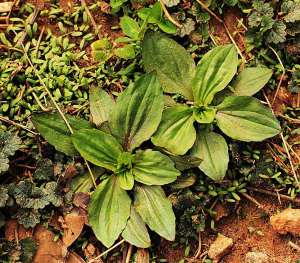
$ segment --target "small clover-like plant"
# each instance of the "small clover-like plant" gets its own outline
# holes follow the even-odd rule
[[[68,117],[69,122],[74,131],[72,136],[68,131],[66,126],[57,114],[44,114],[34,116],[33,121],[36,127],[43,136],[59,150],[72,155],[78,153],[87,160],[95,165],[108,170],[101,178],[101,182],[91,196],[89,207],[89,222],[96,236],[105,246],[110,247],[120,235],[128,242],[138,247],[150,247],[150,238],[145,223],[154,231],[168,240],[175,240],[175,218],[170,201],[166,197],[161,186],[175,181],[180,174],[169,157],[158,151],[147,149],[138,149],[142,143],[150,139],[160,123],[164,104],[162,88],[155,73],[148,73],[140,78],[120,95],[115,104],[103,90],[101,97],[93,96],[91,103],[92,115],[96,116],[95,105],[99,104],[98,112],[101,116],[95,120],[99,129],[91,128],[88,122]],[[106,121],[105,130],[111,130],[110,134],[100,129],[102,123]],[[105,100],[108,107],[99,107]],[[134,202],[130,197],[134,196]]]
[[[244,141],[261,141],[267,138],[274,136],[280,132],[280,125],[269,109],[261,104],[259,100],[250,96],[261,89],[268,81],[272,75],[272,71],[266,68],[259,67],[245,68],[237,77],[232,85],[232,93],[224,99],[222,103],[217,105],[213,100],[216,94],[227,87],[237,72],[238,56],[235,47],[231,45],[219,46],[214,48],[203,56],[197,66],[191,56],[183,47],[173,40],[159,33],[149,32],[145,36],[142,46],[143,63],[146,71],[156,71],[165,93],[180,94],[186,99],[186,104],[176,104],[165,109],[158,129],[152,138],[152,142],[156,145],[164,148],[173,154],[182,155],[190,150],[191,154],[203,160],[199,167],[205,174],[214,180],[219,181],[223,179],[226,173],[229,161],[228,146],[223,136],[213,131],[212,124],[216,124],[223,133],[234,139]]]

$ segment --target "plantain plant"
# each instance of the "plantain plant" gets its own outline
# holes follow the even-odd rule
[[[175,103],[164,110],[161,122],[152,139],[154,144],[176,155],[183,155],[189,152],[202,160],[199,168],[208,176],[214,180],[221,181],[226,174],[229,160],[228,147],[224,137],[216,132],[215,123],[224,134],[234,139],[244,141],[261,141],[267,138],[274,136],[280,132],[280,125],[269,109],[261,104],[259,100],[251,96],[260,90],[268,81],[273,73],[270,69],[259,67],[244,68],[230,86],[229,85],[237,72],[238,60],[238,55],[234,46],[230,45],[219,46],[214,48],[203,56],[197,66],[189,53],[175,41],[160,33],[152,32],[147,32],[142,45],[143,64],[147,72],[155,71],[165,93],[174,94],[179,94],[184,97],[184,103]],[[223,99],[222,103],[217,103],[221,98]],[[222,91],[228,86],[227,92]]]
[[[168,240],[175,240],[175,218],[170,201],[166,197],[161,186],[175,181],[180,172],[174,166],[172,160],[161,152],[141,147],[142,143],[150,139],[160,123],[164,104],[162,88],[155,73],[148,73],[140,78],[120,95],[115,103],[110,99],[108,94],[101,90],[99,100],[95,99],[91,101],[93,105],[92,112],[97,112],[96,106],[98,102],[100,108],[104,103],[106,107],[97,109],[99,114],[96,122],[99,129],[92,128],[88,121],[78,120],[73,117],[67,117],[73,131],[71,135],[65,123],[57,114],[38,114],[33,117],[33,123],[44,138],[59,150],[71,155],[79,154],[84,158],[95,165],[106,169],[106,173],[102,175],[100,183],[92,194],[88,209],[89,217],[89,222],[96,236],[106,247],[110,247],[120,235],[128,242],[138,247],[149,247],[151,242],[146,226]]]

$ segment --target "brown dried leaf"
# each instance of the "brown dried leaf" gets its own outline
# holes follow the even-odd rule
[[[5,231],[5,239],[11,241],[15,240],[17,238],[19,241],[28,237],[32,237],[33,233],[33,229],[25,229],[21,224],[20,226],[17,222],[17,220],[10,220],[6,222]]]
[[[68,263],[85,263],[85,262],[79,255],[74,252],[70,252],[72,253],[69,253],[67,257],[65,262]]]
[[[149,263],[150,261],[149,253],[147,249],[140,249],[140,247],[137,251],[136,260],[137,263]]]
[[[0,4],[0,13],[9,12],[11,9],[14,3],[15,2],[3,2],[1,3]]]

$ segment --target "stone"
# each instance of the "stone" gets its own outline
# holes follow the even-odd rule
[[[246,255],[245,259],[245,263],[270,263],[271,261],[268,255],[262,252],[248,252]]]
[[[234,243],[232,238],[227,237],[219,233],[216,239],[210,246],[208,252],[208,256],[216,263],[220,261],[225,255],[229,253]]]
[[[281,234],[285,234],[290,233],[296,235],[300,235],[300,209],[296,209],[288,208],[278,214],[271,216],[270,221],[270,223],[275,231]]]

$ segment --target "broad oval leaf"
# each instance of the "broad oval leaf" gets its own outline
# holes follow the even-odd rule
[[[137,80],[133,86],[127,88],[119,97],[113,111],[110,116],[109,124],[111,128],[112,134],[116,137],[126,150],[131,151],[137,147],[143,142],[149,139],[156,130],[160,122],[163,109],[163,94],[161,86],[158,81],[156,75],[153,73],[148,73]]]
[[[161,236],[168,240],[173,241],[175,238],[175,216],[172,207],[171,203],[166,197],[164,192],[160,186],[155,186],[139,185],[135,187],[135,195],[134,206],[136,210],[145,222],[150,228]]]
[[[122,236],[126,241],[135,246],[141,248],[145,248],[150,247],[151,243],[150,237],[145,224],[142,219],[136,211],[134,207],[132,206],[131,205],[131,210],[130,217],[124,230],[122,234]]]
[[[83,129],[75,132],[72,136],[72,141],[75,147],[82,157],[94,164],[105,168],[110,170],[115,171],[117,164],[117,158],[123,151],[121,146],[115,138],[109,134],[106,133],[99,130],[93,129]]]
[[[221,181],[225,177],[228,166],[229,159],[228,148],[227,144],[225,140],[222,136],[218,134],[213,132],[199,131],[196,141],[191,151],[191,154],[203,160],[200,164],[199,167],[206,175],[215,181]]]
[[[41,135],[52,145],[56,148],[56,150],[60,151],[70,156],[79,155],[76,149],[74,148],[71,137],[71,134],[65,122],[62,118],[58,113],[43,113],[39,114],[34,114],[32,118],[32,122]],[[73,130],[75,131],[80,129],[91,128],[89,122],[85,120],[76,118],[71,116],[65,115],[65,116]]]
[[[202,105],[207,106],[212,102],[214,95],[218,92],[222,90],[227,86],[234,76],[237,70],[238,62],[238,57],[237,52],[234,45],[230,45],[220,46],[214,48],[203,56],[198,65],[197,65],[195,77],[192,82],[193,94],[195,103],[201,106]]]
[[[144,67],[147,72],[156,71],[159,80],[162,85],[165,92],[170,93],[180,93],[188,99],[192,100],[193,98],[191,85],[191,81],[194,75],[195,69],[195,64],[190,54],[180,45],[175,41],[162,34],[153,32],[148,32],[145,36],[142,46],[142,52]]]
[[[265,86],[271,77],[272,75],[272,70],[267,68],[259,67],[254,67],[250,68],[246,68],[238,74],[238,75],[233,84],[234,95],[241,96],[252,96]]]
[[[217,123],[219,127],[225,134],[234,139],[244,141],[261,141],[267,138],[272,137],[280,133],[281,128],[279,123],[272,113],[270,109],[262,105],[259,100],[251,97],[245,96],[230,96],[225,99],[221,104],[217,106],[218,111],[216,117]]]
[[[172,160],[165,155],[157,151],[147,150],[145,151],[138,151],[136,154],[136,158],[133,167],[133,172],[135,180],[144,184],[149,185],[162,185],[170,183],[176,180],[180,173],[174,166]]]
[[[107,121],[110,113],[114,105],[114,100],[104,90],[98,87],[91,87],[90,90],[89,94],[90,110],[93,123],[98,127],[103,123]]]
[[[133,39],[138,39],[139,37],[140,29],[141,31],[139,24],[133,19],[127,16],[123,16],[120,20],[120,25],[123,32],[124,33],[128,36]]]
[[[121,188],[119,184],[118,180],[116,176],[112,175],[101,182],[91,196],[91,198],[88,209],[89,217],[89,222],[97,238],[107,247],[111,247],[125,227],[130,214],[131,199],[129,197],[126,191]]]
[[[196,137],[196,132],[193,123],[194,123],[193,110],[186,106],[180,105],[165,109],[163,113],[161,122],[157,130],[152,139],[152,142],[157,146],[163,147],[174,154],[181,155],[185,154],[193,145],[195,141]]]

